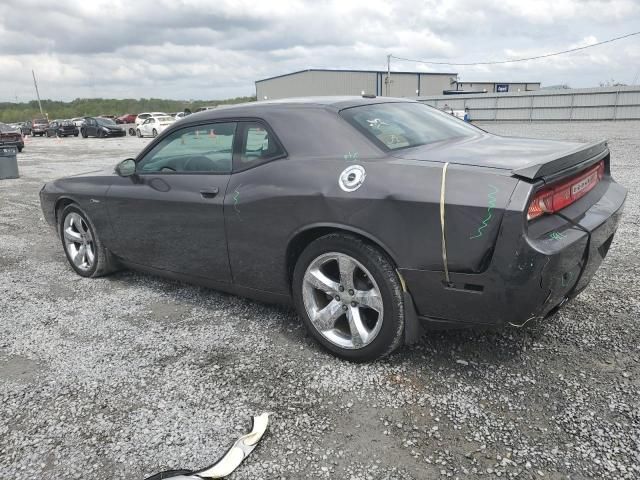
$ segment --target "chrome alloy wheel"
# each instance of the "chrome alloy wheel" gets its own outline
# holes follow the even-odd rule
[[[376,338],[382,326],[384,311],[380,290],[372,275],[360,262],[343,253],[331,252],[318,256],[305,270],[302,293],[305,310],[312,324],[329,342],[346,349],[359,349],[368,345]]]
[[[95,262],[95,247],[93,238],[89,227],[84,219],[78,213],[72,212],[65,217],[63,229],[64,241],[65,248],[69,257],[77,268],[84,271],[90,270],[93,266]]]

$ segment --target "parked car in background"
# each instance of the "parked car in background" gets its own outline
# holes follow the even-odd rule
[[[205,106],[201,107],[198,107],[200,108],[196,109],[195,113],[201,112],[203,111],[212,110],[217,108],[217,106]]]
[[[31,128],[33,136],[44,136],[49,125],[48,119],[44,118],[35,118],[32,120],[32,124]]]
[[[16,146],[19,152],[23,151],[24,145],[24,139],[21,130],[13,126],[4,123],[0,123],[0,146]]]
[[[117,117],[115,120],[117,124],[130,124],[134,123],[137,117],[137,115],[133,114],[124,114],[124,115]]]
[[[170,116],[157,116],[159,117],[152,116],[146,120],[141,124],[137,128],[136,133],[138,137],[143,137],[148,136],[155,137],[176,121],[174,117]]]
[[[126,131],[112,120],[104,117],[85,117],[85,121],[83,125],[80,129],[80,132],[83,138],[92,137],[107,138],[105,137],[126,136]]]
[[[144,121],[153,116],[167,116],[169,115],[163,112],[144,112],[146,113],[142,113],[138,114],[135,120],[135,125],[137,126],[143,123]]]
[[[74,124],[76,127],[80,128],[84,123],[84,117],[75,117],[77,118],[72,118],[71,120]]]
[[[185,117],[185,116],[189,116],[184,112],[179,112],[175,114],[174,117],[177,120],[179,120]]]
[[[26,121],[24,122],[20,122],[21,127],[21,131],[23,135],[31,135],[32,133],[32,125],[31,121]]]
[[[47,137],[58,136],[56,137],[79,136],[79,128],[70,120],[55,120],[49,123],[46,133]]]
[[[105,118],[114,120],[115,122],[115,115],[102,115],[98,116],[101,118]]]

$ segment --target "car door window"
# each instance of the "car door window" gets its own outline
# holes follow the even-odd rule
[[[285,153],[279,142],[266,126],[258,122],[247,122],[242,124],[242,141],[235,170],[242,170],[267,161],[282,157]]]
[[[136,170],[139,174],[150,173],[230,173],[232,166],[233,143],[236,132],[236,122],[217,123],[187,127],[176,131],[161,140],[138,162]]]

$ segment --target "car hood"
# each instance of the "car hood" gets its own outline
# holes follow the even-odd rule
[[[108,167],[108,168],[93,170],[73,175],[64,178],[90,177],[101,177],[112,176],[116,175],[115,172],[115,167]]]
[[[390,153],[393,157],[412,160],[422,160],[456,164],[477,166],[509,170],[513,170],[527,166],[536,161],[558,157],[564,153],[573,151],[583,144],[573,142],[498,136],[486,133],[472,137],[457,138],[412,148]]]

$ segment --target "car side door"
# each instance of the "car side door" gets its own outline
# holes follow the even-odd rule
[[[96,136],[97,134],[96,128],[97,126],[97,121],[93,118],[89,117],[85,119],[85,123],[84,126],[87,136]]]
[[[107,203],[112,232],[110,247],[114,254],[128,262],[153,268],[225,283],[231,282],[223,209],[225,193],[232,169],[233,148],[237,124],[229,121],[221,121],[183,127],[168,134],[151,143],[136,160],[136,173],[128,177],[116,177],[108,193]]]

